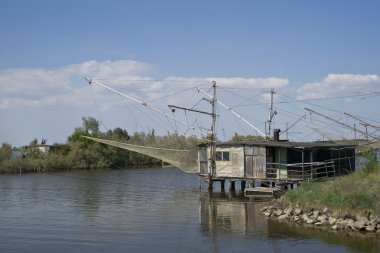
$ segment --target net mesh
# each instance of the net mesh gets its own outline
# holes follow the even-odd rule
[[[196,148],[190,150],[186,150],[170,149],[154,147],[142,146],[124,143],[110,140],[84,136],[82,137],[101,143],[112,146],[117,147],[138,153],[142,154],[159,159],[176,167],[187,173],[196,173],[198,168],[198,162],[197,164],[198,156],[198,152]]]

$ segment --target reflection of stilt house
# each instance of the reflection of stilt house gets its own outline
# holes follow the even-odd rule
[[[269,223],[267,219],[264,219],[260,214],[258,202],[248,201],[243,201],[238,197],[234,196],[229,193],[221,192],[217,193],[205,192],[201,192],[199,213],[201,226],[205,231],[209,231],[211,235],[221,234],[225,233],[237,235],[243,235],[256,234],[264,235],[268,234]]]
[[[350,142],[343,143],[327,142],[311,142],[305,143],[301,142],[270,141],[266,142],[253,142],[223,143],[217,144],[215,156],[216,166],[215,171],[210,171],[210,155],[209,148],[205,145],[200,145],[198,154],[199,159],[199,174],[206,177],[210,173],[214,181],[229,180],[247,180],[276,181],[295,182],[305,180],[310,180],[343,175],[355,170],[355,149],[356,143]]]

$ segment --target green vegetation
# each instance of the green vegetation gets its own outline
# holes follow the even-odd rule
[[[336,212],[350,214],[364,214],[363,212],[369,212],[380,216],[380,166],[373,151],[369,150],[365,155],[367,162],[362,171],[336,178],[332,180],[316,182],[304,183],[298,188],[296,190],[288,191],[285,196],[286,200],[294,205],[297,204],[304,208],[317,208],[322,209],[326,207],[336,211]]]
[[[232,138],[231,137],[231,142],[241,142],[258,141],[264,141],[266,140],[265,137],[253,135],[238,135],[236,132]]]
[[[12,146],[4,142],[0,148],[0,173],[40,172],[51,171],[81,169],[109,168],[136,167],[161,164],[161,161],[153,158],[136,153],[130,152],[126,150],[101,144],[81,137],[88,136],[109,139],[137,145],[142,145],[182,149],[193,147],[199,143],[196,138],[180,136],[176,134],[169,134],[165,136],[156,136],[154,129],[147,133],[138,132],[131,135],[124,129],[118,128],[112,129],[102,133],[99,129],[99,122],[95,119],[91,117],[83,117],[81,126],[75,128],[73,132],[67,139],[67,143],[63,144],[54,144],[50,146],[48,150],[44,150],[46,140],[42,140],[40,145],[36,139],[32,140],[29,145],[25,146],[20,149],[20,155],[12,158]]]

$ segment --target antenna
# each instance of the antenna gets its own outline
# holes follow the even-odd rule
[[[223,103],[218,99],[217,98],[216,102],[226,109],[232,113],[241,120],[245,123],[249,125],[249,126],[253,128],[258,132],[264,137],[266,137],[266,135],[262,132],[259,129],[249,122],[244,118],[233,110],[231,109],[233,108],[229,107]],[[197,88],[198,91],[200,91],[206,95],[210,98],[212,98],[213,97],[200,88]]]
[[[270,91],[270,102],[269,113],[269,117],[267,123],[268,121],[268,131],[267,136],[268,138],[271,134],[271,130],[272,122],[273,117],[278,113],[275,111],[273,111],[273,96],[275,93],[274,89],[272,88]]]
[[[211,101],[212,109],[212,114],[211,119],[212,117],[211,127],[210,146],[210,165],[209,182],[208,189],[212,189],[213,184],[212,181],[213,174],[215,173],[216,167],[215,159],[216,145],[216,100],[217,102],[216,95],[216,81],[212,81],[213,87],[213,96]]]
[[[173,105],[169,105],[169,107],[173,112],[177,109],[205,114],[210,115],[211,117],[211,125],[210,144],[209,142],[210,149],[209,162],[210,160],[208,175],[208,189],[211,190],[213,186],[212,178],[216,170],[216,164],[215,160],[216,154],[215,156],[216,150],[216,104],[217,100],[216,95],[216,81],[212,81],[213,95],[211,96],[203,91],[199,88],[198,89],[205,93],[205,94],[211,98],[211,100],[206,100],[211,103],[212,108],[212,112],[211,113],[203,111],[192,109],[187,108]]]

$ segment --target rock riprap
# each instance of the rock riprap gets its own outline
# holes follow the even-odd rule
[[[294,222],[300,224],[305,224],[312,225],[316,227],[324,227],[331,230],[344,230],[359,231],[376,233],[380,233],[380,218],[370,214],[366,216],[342,215],[334,215],[334,213],[327,208],[320,210],[310,209],[304,210],[297,206],[295,208],[291,207],[283,208],[277,207],[270,205],[271,206],[266,206],[260,209],[264,216],[272,219],[276,219],[280,221],[287,221]]]

